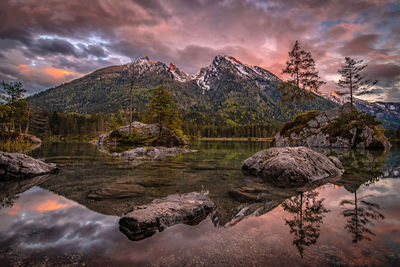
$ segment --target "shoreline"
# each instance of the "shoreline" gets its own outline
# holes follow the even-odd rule
[[[273,141],[273,137],[264,138],[248,137],[234,137],[230,138],[218,137],[202,137],[194,139],[194,141],[252,141],[265,142],[269,142]]]

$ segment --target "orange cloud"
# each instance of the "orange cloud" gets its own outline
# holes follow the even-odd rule
[[[44,71],[49,75],[55,78],[62,78],[69,75],[75,75],[75,73],[67,71],[67,70],[55,68],[45,68]]]
[[[47,201],[43,203],[42,203],[38,206],[36,210],[40,212],[50,211],[55,210],[68,206],[67,204],[63,204],[56,202],[58,201],[50,200],[52,201]]]
[[[49,77],[55,82],[62,82],[66,79],[70,79],[72,77],[76,77],[80,75],[79,73],[71,72],[64,69],[50,67],[44,68],[36,68],[25,64],[21,64],[17,66],[22,74],[27,75],[41,77]]]
[[[27,65],[23,64],[19,64],[21,65],[18,65],[18,67],[21,71],[21,72],[25,73],[31,71],[31,67]]]

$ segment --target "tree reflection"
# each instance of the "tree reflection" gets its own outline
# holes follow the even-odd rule
[[[330,211],[324,207],[323,203],[324,199],[317,200],[319,193],[315,191],[310,191],[291,198],[285,201],[282,205],[284,210],[290,213],[294,214],[294,216],[291,220],[285,219],[285,224],[290,227],[290,233],[294,235],[293,243],[297,248],[302,258],[303,256],[303,252],[305,247],[316,243],[320,235],[320,229],[323,219],[325,213]]]
[[[346,224],[344,228],[351,234],[353,243],[357,243],[363,240],[371,241],[370,236],[374,236],[374,234],[368,227],[374,225],[372,220],[384,219],[384,217],[379,211],[380,208],[379,205],[362,199],[368,197],[357,198],[357,190],[354,193],[354,200],[342,200],[340,204],[343,209],[342,213],[344,217],[348,219]],[[354,208],[345,208],[349,206]]]

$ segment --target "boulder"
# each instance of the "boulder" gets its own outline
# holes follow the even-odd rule
[[[341,176],[344,172],[343,167],[338,159],[333,157],[329,158],[322,154],[305,147],[291,147],[275,148],[277,147],[259,151],[251,157],[245,160],[242,169],[253,175],[258,176],[267,181],[273,182],[277,184],[288,186],[293,185],[299,185],[332,177]]]
[[[18,153],[9,153],[0,151],[0,177],[5,178],[29,178],[42,175],[54,173],[58,171],[58,168],[53,164],[48,164],[42,161],[35,159],[24,154]]]
[[[133,131],[141,135],[149,137],[150,142],[144,145],[165,146],[169,147],[174,146],[183,146],[188,144],[185,139],[180,136],[166,127],[162,127],[161,134],[159,127],[155,124],[147,124],[140,122],[134,121],[131,125],[132,131]],[[127,125],[119,128],[119,129],[100,135],[97,141],[97,144],[119,144],[113,137],[115,135],[129,135],[129,125]],[[153,138],[157,136],[159,138]]]
[[[195,225],[207,217],[209,213],[215,209],[215,205],[208,196],[202,193],[194,192],[183,194],[182,195],[176,194],[168,196],[164,198],[153,200],[150,204],[134,207],[133,210],[123,215],[119,222],[120,230],[122,232],[130,239],[135,241],[143,239],[152,235],[157,231],[161,231],[165,228],[173,225],[182,223],[190,225]]]
[[[275,143],[277,147],[294,146],[301,146],[327,148],[344,148],[349,149],[353,148],[370,149],[389,149],[391,145],[383,133],[383,128],[374,117],[358,110],[355,107],[351,108],[351,104],[347,103],[340,107],[326,111],[311,111],[304,114],[300,114],[292,121],[285,124],[275,137]]]

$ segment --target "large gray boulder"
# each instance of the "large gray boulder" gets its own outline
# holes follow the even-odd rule
[[[340,176],[344,173],[344,169],[340,161],[334,157],[329,157],[305,147],[290,147],[276,148],[276,147],[257,152],[251,157],[245,160],[242,169],[247,171],[251,174],[262,178],[267,181],[287,186],[304,184],[310,182],[332,177]]]
[[[215,209],[215,205],[206,194],[195,192],[183,194],[182,195],[176,194],[168,196],[164,198],[153,200],[150,204],[134,207],[133,210],[123,216],[119,221],[120,229],[130,240],[141,240],[154,234],[157,230],[160,231],[169,226],[182,223],[190,225],[195,225],[207,217],[209,213]]]
[[[59,169],[53,164],[48,164],[42,161],[35,159],[24,154],[18,153],[9,153],[0,151],[0,177],[5,179],[10,178],[26,178],[53,173],[54,173]]]
[[[354,107],[352,108],[350,102],[340,107],[326,111],[311,111],[304,114],[300,114],[292,121],[285,124],[275,137],[275,144],[277,147],[294,146],[301,146],[327,148],[344,148],[349,149],[353,148],[370,149],[388,149],[392,146],[383,133],[383,129],[379,122],[372,116],[358,110]]]

